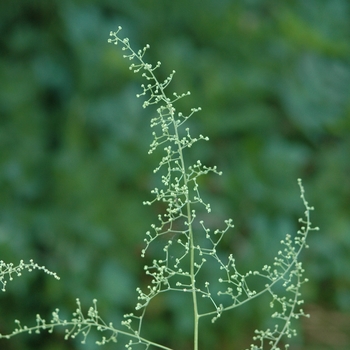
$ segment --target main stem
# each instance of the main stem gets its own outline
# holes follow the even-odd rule
[[[190,270],[191,286],[193,306],[194,318],[194,333],[193,337],[194,345],[194,350],[198,350],[199,319],[198,311],[197,298],[196,288],[195,273],[195,255],[194,236],[192,226],[192,218],[190,201],[189,194],[188,182],[185,165],[182,149],[181,143],[179,142],[178,127],[175,120],[173,112],[171,112],[173,122],[174,130],[176,137],[178,150],[180,158],[182,170],[183,170],[183,177],[184,183],[187,189],[187,196],[186,200],[187,204],[186,206],[187,216],[187,220],[189,228],[190,257]],[[172,110],[170,105],[169,111],[173,111]]]
[[[198,313],[197,296],[195,282],[195,277],[194,266],[195,260],[194,251],[195,253],[194,244],[194,239],[193,235],[192,224],[189,225],[190,248],[190,270],[191,282],[192,294],[194,313],[194,350],[198,350],[198,344],[199,318]],[[190,204],[188,202],[187,204],[188,220],[191,220]]]

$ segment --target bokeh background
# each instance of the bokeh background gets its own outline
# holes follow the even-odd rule
[[[293,350],[344,350],[350,348],[350,5],[349,0],[193,0],[49,0],[5,0],[0,2],[0,258],[7,262],[32,259],[59,273],[60,282],[39,272],[27,273],[10,283],[0,299],[0,332],[8,334],[15,326],[13,320],[18,318],[25,324],[34,324],[36,312],[48,317],[57,306],[67,318],[75,308],[75,299],[79,296],[86,311],[96,297],[102,317],[117,324],[124,313],[132,310],[136,301],[136,287],[145,283],[140,254],[145,233],[156,219],[159,207],[144,207],[141,202],[151,198],[150,191],[156,181],[152,172],[159,159],[147,155],[151,134],[148,123],[155,110],[143,110],[135,95],[141,91],[140,78],[130,72],[119,48],[107,43],[109,32],[120,26],[137,50],[148,43],[151,47],[146,57],[149,62],[163,62],[157,74],[164,79],[174,68],[177,72],[171,88],[179,93],[190,90],[192,94],[178,105],[184,113],[193,107],[203,107],[190,122],[191,130],[210,136],[210,142],[197,144],[190,156],[207,164],[216,164],[224,173],[222,177],[209,176],[201,182],[214,213],[209,220],[214,224],[232,216],[236,228],[225,240],[223,249],[235,254],[240,268],[245,271],[271,262],[283,235],[296,232],[298,219],[304,211],[298,192],[297,178],[303,178],[308,200],[315,208],[311,221],[322,229],[309,237],[310,249],[304,253],[303,262],[310,282],[304,285],[305,308],[313,317],[301,321],[299,336],[293,343]],[[254,329],[264,324],[270,310],[262,302],[226,315],[213,326],[204,322],[201,349],[244,349],[249,346]],[[191,333],[186,304],[175,298],[161,298],[151,305],[147,319],[149,336],[175,349],[191,349]],[[50,334],[19,336],[10,341],[0,339],[0,348],[10,350],[96,350],[94,333],[86,345],[80,345],[80,339],[65,341],[61,332]],[[124,348],[121,344],[104,345],[105,350]]]

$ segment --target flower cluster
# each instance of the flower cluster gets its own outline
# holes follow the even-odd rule
[[[46,273],[53,276],[54,278],[59,279],[59,278],[56,273],[53,272],[49,270],[44,266],[41,266],[36,263],[31,259],[29,263],[25,263],[22,259],[18,265],[14,265],[13,263],[5,263],[4,261],[0,260],[0,282],[2,285],[2,291],[5,291],[7,282],[13,280],[13,276],[21,276],[21,275],[24,269],[30,272],[36,269],[41,270]]]
[[[272,266],[264,265],[260,270],[243,272],[237,270],[235,258],[230,254],[225,258],[219,251],[219,245],[227,231],[233,227],[232,219],[225,220],[222,229],[211,229],[200,217],[199,213],[211,214],[211,205],[203,200],[200,192],[198,178],[209,173],[221,175],[216,166],[205,166],[199,159],[193,164],[187,164],[186,152],[198,142],[209,141],[208,137],[201,135],[193,136],[185,123],[201,108],[194,108],[186,115],[176,111],[175,102],[191,93],[167,95],[166,89],[173,79],[174,71],[162,82],[157,79],[155,72],[160,66],[160,61],[154,65],[144,62],[144,56],[149,47],[145,46],[142,50],[134,51],[127,40],[119,37],[120,27],[118,31],[110,33],[109,43],[120,44],[124,53],[124,57],[131,61],[130,69],[136,73],[141,73],[147,83],[141,85],[143,91],[136,97],[144,97],[143,107],[155,106],[157,114],[150,121],[153,138],[148,153],[160,151],[164,153],[154,171],[161,179],[160,185],[152,190],[153,199],[143,202],[146,206],[160,201],[164,210],[159,214],[157,224],[152,224],[144,240],[145,246],[141,253],[142,258],[146,255],[150,246],[157,242],[158,256],[148,265],[144,265],[144,271],[151,281],[145,289],[137,288],[138,300],[135,306],[135,313],[125,314],[120,329],[114,327],[112,323],[105,323],[98,313],[96,299],[85,316],[78,298],[78,306],[70,321],[60,318],[58,308],[53,312],[51,321],[47,322],[37,314],[36,325],[32,327],[23,326],[16,320],[17,327],[12,334],[0,337],[8,338],[23,332],[30,333],[45,330],[52,332],[55,327],[60,326],[66,328],[66,339],[81,335],[83,344],[92,328],[110,335],[104,336],[96,343],[102,345],[109,342],[116,342],[121,337],[127,337],[125,344],[127,350],[139,345],[146,349],[152,346],[161,349],[171,349],[144,338],[142,325],[149,303],[161,293],[172,291],[187,293],[192,300],[194,325],[193,333],[194,343],[194,350],[198,350],[199,336],[199,318],[211,317],[212,322],[216,321],[223,313],[236,308],[264,294],[270,295],[271,318],[273,326],[264,330],[256,330],[253,340],[259,345],[252,344],[249,350],[260,350],[265,349],[278,350],[282,338],[289,338],[297,334],[291,321],[305,315],[300,306],[303,302],[300,291],[301,285],[307,281],[303,276],[304,271],[300,259],[300,254],[307,245],[306,240],[310,231],[319,229],[311,226],[310,213],[313,209],[306,200],[301,180],[298,181],[305,210],[305,218],[300,220],[302,226],[295,236],[287,235],[281,242],[281,250],[277,253]],[[17,267],[0,261],[0,281],[5,289],[6,277],[11,280],[13,274],[20,275],[22,270],[41,269],[57,278],[55,274],[31,261],[28,265],[22,262]],[[205,271],[208,266],[218,272],[216,281],[207,280]],[[251,288],[251,279],[260,279],[260,287]]]

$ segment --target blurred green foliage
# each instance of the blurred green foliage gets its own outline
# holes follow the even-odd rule
[[[58,306],[65,315],[73,311],[76,296],[88,307],[95,296],[99,301],[100,311],[104,318],[115,323],[135,306],[136,286],[145,282],[142,267],[147,260],[139,258],[144,233],[156,219],[158,208],[143,207],[141,202],[151,198],[150,190],[156,180],[151,173],[158,160],[147,155],[150,132],[148,126],[152,111],[144,111],[135,96],[140,90],[140,79],[131,74],[117,47],[107,44],[109,32],[122,24],[124,35],[141,48],[149,42],[148,61],[162,61],[159,73],[165,78],[174,68],[177,72],[170,88],[179,93],[190,90],[191,96],[181,101],[178,107],[185,112],[192,107],[203,107],[190,122],[190,128],[210,137],[211,141],[194,149],[190,157],[218,166],[225,174],[221,177],[206,177],[202,184],[215,215],[209,218],[214,226],[231,216],[237,228],[225,239],[226,250],[234,253],[242,270],[256,268],[272,259],[284,234],[295,232],[303,209],[295,179],[303,178],[309,201],[316,207],[312,222],[322,229],[310,237],[310,248],[304,256],[306,274],[310,281],[304,288],[307,309],[316,310],[316,319],[304,320],[294,349],[311,350],[348,349],[350,345],[350,211],[350,3],[346,0],[296,0],[292,1],[256,0],[149,1],[143,0],[50,0],[9,0],[0,2],[0,258],[6,262],[32,258],[60,275],[61,282],[36,272],[13,281],[1,298],[0,333],[6,333],[14,328],[13,320],[17,318],[27,324],[34,321],[36,312],[46,315]],[[267,318],[270,312],[261,302],[226,316],[214,325],[203,323],[203,349],[243,349],[250,343],[253,330]],[[181,296],[168,295],[150,307],[148,318],[151,337],[177,349],[191,349],[191,320],[187,312],[188,306]],[[12,350],[31,350],[96,349],[92,335],[90,343],[84,346],[77,342],[66,342],[60,334],[13,338],[12,342],[1,340],[0,347]],[[337,326],[332,334],[326,324],[333,316]],[[103,349],[116,349],[111,344]],[[320,335],[329,333],[326,340]]]

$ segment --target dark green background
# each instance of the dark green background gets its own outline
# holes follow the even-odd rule
[[[194,133],[208,135],[211,142],[198,144],[189,158],[218,166],[225,174],[221,177],[209,176],[201,182],[214,213],[207,221],[220,227],[223,220],[231,216],[237,228],[225,238],[224,249],[235,254],[242,271],[270,263],[284,234],[297,232],[297,219],[304,214],[296,179],[303,178],[308,200],[316,208],[311,219],[322,231],[312,233],[303,261],[310,282],[303,287],[306,309],[312,311],[312,319],[304,321],[292,350],[344,350],[350,348],[350,6],[349,0],[236,0],[147,0],[4,0],[0,4],[0,258],[6,262],[32,259],[59,273],[61,282],[38,272],[28,273],[10,283],[0,301],[0,333],[10,332],[14,327],[13,319],[18,318],[26,324],[34,324],[36,312],[48,316],[58,306],[67,317],[75,308],[75,298],[79,296],[86,310],[97,297],[102,317],[117,324],[122,314],[131,311],[136,301],[135,288],[144,282],[143,261],[139,256],[145,232],[156,219],[159,207],[144,207],[141,202],[151,198],[150,191],[156,182],[152,172],[159,159],[147,155],[150,138],[149,122],[154,109],[143,110],[135,95],[141,91],[139,77],[130,72],[119,48],[107,43],[109,33],[120,25],[136,50],[150,43],[147,60],[154,63],[160,60],[159,76],[164,79],[173,69],[177,70],[171,89],[179,93],[191,90],[191,95],[178,105],[185,114],[191,107],[203,107],[188,124]],[[201,349],[246,349],[256,328],[263,325],[270,312],[263,303],[253,303],[250,307],[226,315],[214,325],[204,322]],[[147,319],[150,337],[176,349],[191,349],[191,326],[186,303],[174,296],[161,298],[151,305]],[[97,349],[93,334],[85,347],[77,341],[63,341],[63,334],[19,336],[10,341],[0,340],[0,349],[29,350]],[[112,344],[103,349],[123,349],[122,344]]]

